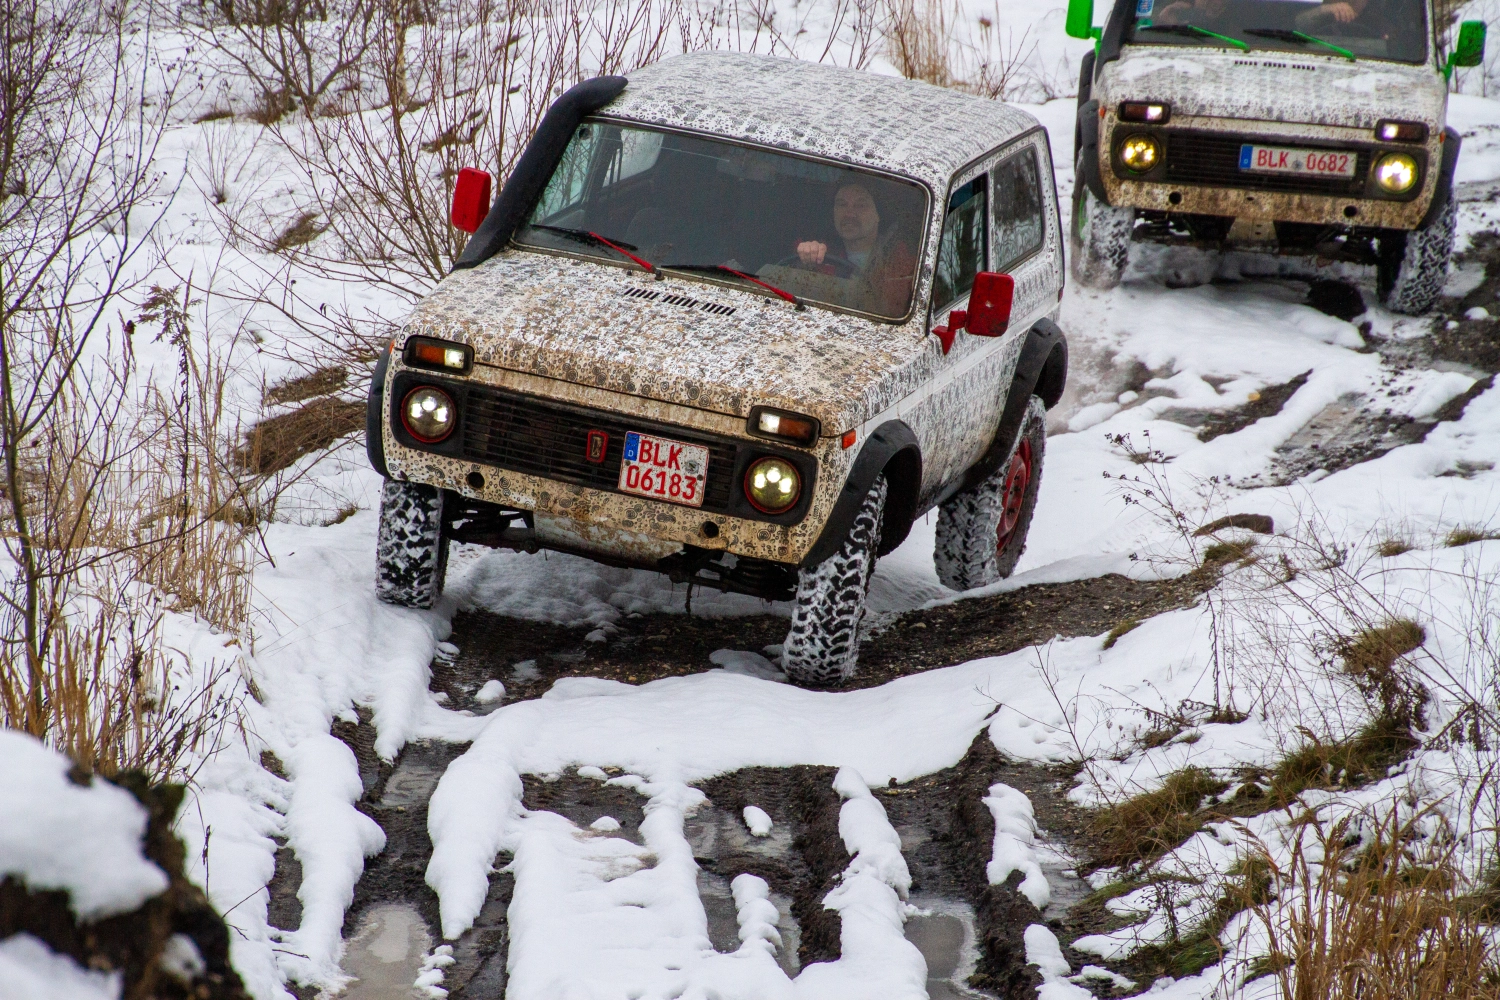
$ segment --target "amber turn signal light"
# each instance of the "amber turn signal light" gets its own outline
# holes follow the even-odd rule
[[[411,337],[406,343],[403,359],[406,366],[466,375],[473,367],[473,350],[471,346],[423,337]]]
[[[765,407],[756,407],[751,410],[747,431],[756,436],[794,443],[806,447],[815,443],[820,433],[820,423],[816,418]]]
[[[1425,123],[1390,120],[1382,120],[1376,125],[1375,134],[1378,140],[1389,142],[1424,142],[1428,135],[1428,127]]]
[[[1155,124],[1164,124],[1169,121],[1171,112],[1170,105],[1164,102],[1151,102],[1125,101],[1119,107],[1118,116],[1121,120],[1126,121]]]

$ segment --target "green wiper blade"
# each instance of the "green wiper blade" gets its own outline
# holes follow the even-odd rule
[[[1246,28],[1244,33],[1285,41],[1297,41],[1315,44],[1325,47],[1352,61],[1357,61],[1355,54],[1349,50],[1320,38],[1315,37],[1294,29],[1270,28]]]
[[[1242,40],[1222,34],[1192,24],[1180,24],[1158,25],[1151,25],[1139,25],[1136,31],[1156,31],[1182,35],[1205,36],[1217,39],[1248,52],[1252,48]]]

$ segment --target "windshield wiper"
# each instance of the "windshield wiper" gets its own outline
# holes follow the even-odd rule
[[[592,231],[532,223],[529,227],[559,234],[572,240],[590,245],[607,247],[623,255],[644,268],[647,272],[655,274],[658,270],[655,265],[631,252],[638,248],[631,244],[620,241],[613,241]]]
[[[1221,40],[1248,52],[1252,48],[1242,40],[1193,25],[1185,24],[1162,24],[1138,25],[1136,31],[1154,31],[1196,37],[1205,36]]]
[[[705,271],[725,273],[738,277],[768,290],[784,300],[792,303],[800,309],[804,307],[800,299],[793,294],[751,275],[722,264],[673,263],[661,266],[666,270],[693,271]]]
[[[1322,39],[1293,29],[1273,28],[1244,28],[1244,33],[1283,41],[1311,43],[1325,47],[1352,61],[1357,61],[1354,53],[1347,49]]]

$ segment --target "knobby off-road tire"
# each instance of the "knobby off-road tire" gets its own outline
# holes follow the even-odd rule
[[[1003,465],[985,481],[952,497],[939,507],[934,558],[938,579],[948,588],[964,591],[994,583],[1011,575],[1024,547],[1038,496],[1046,440],[1045,407],[1040,397],[1032,396],[1015,444]]]
[[[381,601],[400,606],[423,609],[431,608],[442,593],[450,541],[442,533],[443,493],[434,487],[387,479],[383,488],[377,546],[376,594]]]
[[[1427,229],[1380,238],[1377,281],[1380,298],[1391,311],[1407,315],[1419,315],[1426,312],[1436,301],[1444,285],[1456,235],[1456,200],[1450,196],[1447,204]]]
[[[1128,262],[1135,212],[1133,208],[1106,205],[1093,195],[1083,177],[1081,159],[1076,167],[1072,207],[1072,224],[1069,228],[1071,267],[1074,278],[1086,287],[1103,290],[1118,287]]]
[[[865,498],[840,550],[816,566],[799,570],[796,600],[791,627],[783,646],[782,669],[794,683],[811,686],[826,685],[853,674],[858,659],[858,632],[876,559],[888,490],[887,478],[882,474]]]

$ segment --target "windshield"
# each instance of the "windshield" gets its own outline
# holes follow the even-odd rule
[[[783,154],[702,138],[592,120],[579,126],[529,220],[514,236],[519,244],[709,276],[716,279],[891,319],[909,314],[928,203],[927,191],[919,184]]]
[[[1420,63],[1426,60],[1427,23],[1424,0],[1217,0],[1138,0],[1131,40],[1136,43],[1263,49]]]

